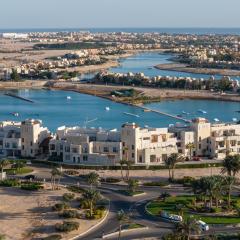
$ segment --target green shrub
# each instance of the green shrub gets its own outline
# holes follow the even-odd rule
[[[68,202],[74,199],[75,198],[75,194],[71,193],[64,193],[63,196],[63,200],[67,202]]]
[[[82,198],[79,200],[80,204],[80,208],[85,209],[89,209],[90,206],[89,205],[87,201],[86,201]]]
[[[77,175],[80,173],[78,171],[74,170],[65,170],[64,173],[71,176]]]
[[[23,183],[25,184],[21,184],[21,189],[31,191],[37,191],[41,189],[43,189],[43,185],[40,183]]]
[[[93,215],[94,217],[94,219],[99,219],[103,218],[105,211],[103,210],[98,209],[96,210],[95,210]]]
[[[98,206],[97,205],[96,210],[99,210],[106,211],[106,207],[102,205]]]
[[[55,234],[51,235],[42,239],[43,240],[61,240],[62,238],[62,236],[58,234]]]
[[[163,187],[169,185],[165,182],[155,181],[151,182],[147,182],[142,185],[147,186],[158,186]]]
[[[13,187],[20,186],[20,181],[16,179],[7,179],[0,181],[0,186],[9,187]]]
[[[212,214],[213,213],[220,213],[221,212],[221,208],[213,207],[211,209]]]
[[[57,223],[55,226],[56,230],[60,232],[70,232],[76,230],[80,229],[79,228],[79,225],[81,225],[77,222],[69,221],[65,221],[62,223]]]
[[[81,218],[81,214],[79,214],[77,210],[64,210],[63,212],[58,215],[65,218],[79,218],[77,219]]]
[[[69,204],[68,204],[64,202],[60,203],[57,203],[51,208],[55,211],[62,211],[70,208]]]
[[[195,178],[188,176],[184,176],[183,178],[179,179],[175,179],[174,182],[180,184],[191,184],[195,179]]]
[[[0,234],[0,240],[5,240],[6,239],[5,236],[6,235]]]
[[[84,188],[83,188],[76,186],[68,186],[67,189],[72,192],[77,193],[81,193],[85,192]]]
[[[101,182],[112,183],[118,183],[122,180],[121,179],[115,178],[108,177],[110,178],[103,178],[102,177]]]

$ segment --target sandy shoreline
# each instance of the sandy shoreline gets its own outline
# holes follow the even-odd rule
[[[167,64],[161,64],[154,66],[157,69],[161,70],[176,71],[189,73],[202,74],[216,75],[231,76],[240,76],[240,71],[236,70],[226,69],[222,69],[204,68],[197,68],[189,67],[185,64],[177,63],[171,63]]]
[[[159,98],[159,100],[174,100],[193,99],[208,100],[225,101],[240,102],[240,95],[235,95],[231,94],[222,95],[217,93],[204,90],[187,90],[171,89],[149,88],[139,87],[125,86],[111,85],[89,84],[82,84],[73,82],[63,81],[49,81],[37,80],[33,81],[27,80],[23,82],[0,82],[0,90],[23,89],[37,89],[48,88],[52,89],[61,90],[75,91],[81,93],[92,95],[108,99],[113,101],[126,103],[120,99],[111,97],[111,92],[115,90],[119,90],[132,88],[139,92],[141,92],[144,96],[149,97],[149,101]]]

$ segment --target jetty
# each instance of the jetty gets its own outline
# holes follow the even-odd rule
[[[33,103],[35,102],[31,100],[17,95],[12,93],[5,93],[4,95],[15,98],[20,99],[20,100],[32,103]]]
[[[188,119],[178,116],[164,112],[160,111],[161,110],[156,110],[152,109],[142,106],[137,106],[139,107],[143,109],[143,110],[148,112],[152,112],[163,115],[179,120],[183,121],[187,123],[191,123],[192,121]]]

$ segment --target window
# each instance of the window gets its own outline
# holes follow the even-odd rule
[[[24,150],[24,145],[22,145],[22,150]]]
[[[83,155],[83,161],[88,161],[88,156],[87,155]]]
[[[121,143],[123,144],[123,147],[125,147],[125,142]]]
[[[116,147],[113,147],[113,152],[116,153],[118,152]]]
[[[139,162],[142,163],[143,161],[142,156],[139,156]]]
[[[30,143],[31,147],[33,144],[32,140]]]
[[[78,163],[80,163],[80,157],[78,157]]]
[[[104,147],[103,150],[105,152],[109,152],[109,151],[108,147]]]
[[[199,144],[199,149],[201,149],[201,144]]]
[[[135,148],[134,144],[133,146],[132,144],[132,150],[136,149]]]
[[[132,158],[135,158],[135,154],[133,152],[132,154]]]
[[[156,162],[156,155],[150,155],[150,161],[151,163]]]
[[[23,141],[21,142],[24,142],[24,138],[20,139]]]
[[[55,145],[53,144],[50,145],[50,150],[55,150]]]
[[[30,151],[32,155],[33,151],[33,150],[31,149]]]
[[[199,141],[201,141],[201,137],[199,137]]]
[[[68,146],[69,147],[65,147],[65,152],[70,152],[70,147]]]
[[[73,162],[75,163],[76,162],[76,158],[74,156],[73,158]]]
[[[78,153],[77,148],[72,148],[72,152],[75,153],[77,153],[77,151]]]

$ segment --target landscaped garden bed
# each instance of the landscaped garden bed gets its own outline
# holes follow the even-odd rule
[[[157,199],[147,204],[146,210],[153,215],[160,216],[161,211],[165,211],[172,214],[175,214],[186,217],[193,216],[197,219],[200,219],[205,222],[209,224],[235,224],[240,223],[240,216],[236,209],[233,209],[229,212],[226,210],[224,202],[222,202],[222,207],[217,208],[204,207],[204,201],[198,200],[197,201],[198,197],[194,195],[185,195],[181,196],[171,196],[164,199]],[[232,201],[234,205],[238,208],[240,204],[240,200],[239,197],[232,197]]]

